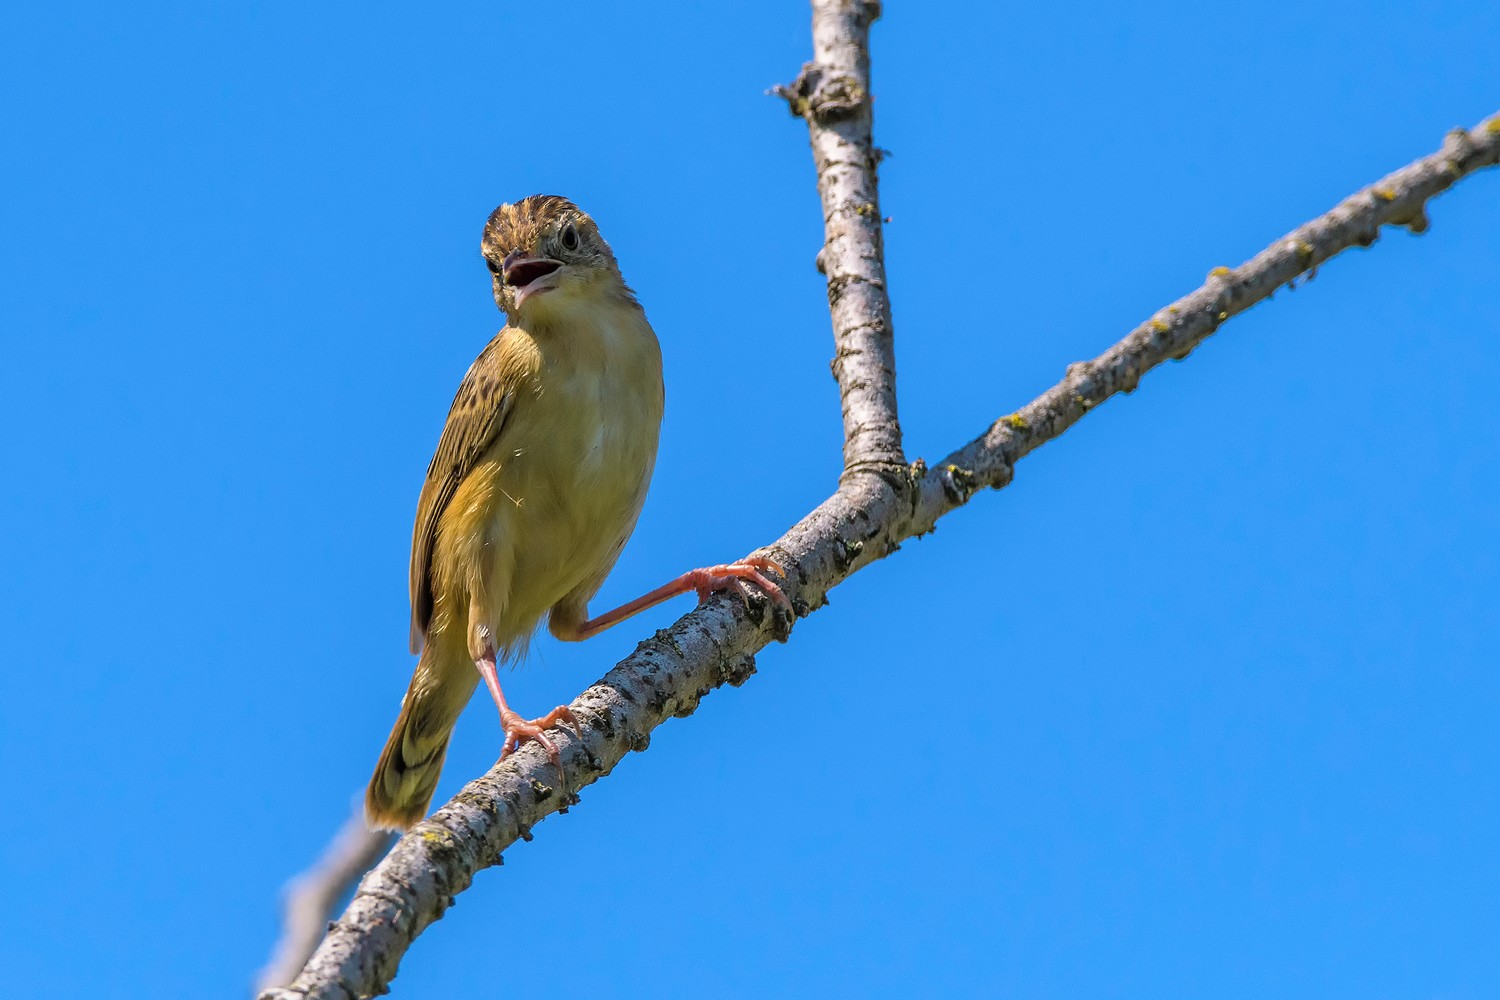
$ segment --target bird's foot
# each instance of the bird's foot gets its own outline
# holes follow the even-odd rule
[[[543,716],[532,720],[525,720],[517,713],[506,708],[501,709],[501,722],[504,734],[501,752],[501,759],[520,748],[526,741],[535,741],[544,749],[554,764],[560,764],[560,755],[552,741],[546,737],[544,730],[555,726],[560,722],[567,722],[578,732],[578,722],[568,706],[560,706]]]
[[[715,593],[734,588],[747,602],[749,597],[745,584],[752,583],[762,591],[772,601],[789,612],[793,609],[791,603],[779,586],[764,575],[763,570],[769,570],[784,577],[785,573],[779,564],[767,558],[751,556],[732,563],[713,566],[694,570],[687,574],[687,580],[698,595],[700,602]]]
[[[773,604],[778,634],[785,637],[796,617],[792,603],[778,585],[768,578],[763,571],[773,572],[782,577],[786,575],[781,566],[768,558],[751,556],[735,562],[698,569],[684,574],[643,596],[592,619],[578,624],[560,623],[554,614],[552,627],[554,634],[565,640],[576,641],[587,638],[678,595],[695,590],[701,603],[715,593],[733,588],[750,607],[750,584],[760,589]]]

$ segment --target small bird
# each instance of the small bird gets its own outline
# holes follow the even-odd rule
[[[484,228],[480,248],[491,273],[495,300],[509,321],[471,366],[458,388],[418,501],[410,565],[411,651],[421,654],[397,719],[366,792],[366,817],[372,828],[407,829],[425,815],[435,790],[454,724],[482,678],[497,705],[504,734],[500,756],[534,739],[557,761],[558,753],[543,731],[561,722],[577,723],[565,705],[531,721],[509,708],[498,681],[497,664],[518,660],[544,614],[558,639],[577,642],[677,594],[696,589],[700,600],[719,590],[752,582],[783,608],[791,603],[763,571],[782,572],[770,559],[754,558],[688,572],[653,592],[590,621],[586,609],[616,561],[641,512],[656,456],[664,399],[660,349],[655,334],[593,220],[564,197],[537,194],[495,209]]]

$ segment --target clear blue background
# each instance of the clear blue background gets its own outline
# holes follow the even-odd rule
[[[661,461],[641,524],[599,606],[771,540],[833,487],[840,427],[823,286],[812,265],[822,231],[804,129],[765,93],[811,54],[803,4],[31,5],[9,9],[1,33],[0,620],[5,636],[0,976],[6,996],[243,996],[276,935],[279,886],[317,855],[365,781],[406,685],[406,551],[418,484],[459,377],[500,322],[476,246],[494,204],[539,190],[569,194],[597,216],[663,340],[669,389]],[[579,992],[591,996],[1492,997],[1498,994],[1500,451],[1494,384],[1500,361],[1500,171],[1435,201],[1428,236],[1392,232],[1255,310],[1022,464],[1017,478],[839,589],[743,690],[716,693],[490,871],[412,948],[393,987],[397,998]],[[1201,281],[1500,107],[1495,64],[1500,14],[1481,5],[893,4],[875,32],[877,141],[894,152],[882,170],[905,426],[911,455],[937,458]],[[576,647],[541,640],[509,692],[536,711],[572,697],[689,601]],[[499,745],[493,709],[480,698],[460,725],[440,795],[488,767]]]

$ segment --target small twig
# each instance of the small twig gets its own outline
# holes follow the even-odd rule
[[[378,862],[397,837],[390,832],[369,830],[365,824],[361,802],[356,802],[353,812],[315,865],[289,882],[284,890],[283,933],[268,963],[258,975],[257,991],[262,991],[289,984],[303,968],[325,934],[336,907],[345,900],[358,880]]]

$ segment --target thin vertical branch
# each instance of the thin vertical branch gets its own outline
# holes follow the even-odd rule
[[[897,407],[892,316],[887,287],[876,170],[881,156],[872,139],[872,93],[870,84],[869,31],[881,10],[874,0],[813,0],[813,57],[793,83],[775,90],[808,125],[825,223],[825,244],[817,258],[818,268],[826,277],[835,344],[833,371],[840,388],[844,429],[844,465],[846,473],[866,468],[905,467]]]

